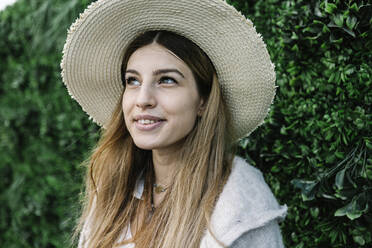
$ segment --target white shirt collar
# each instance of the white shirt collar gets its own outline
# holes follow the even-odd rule
[[[138,178],[137,179],[135,187],[133,194],[137,199],[141,199],[142,197],[142,196],[144,189],[144,181],[143,172],[142,170]]]

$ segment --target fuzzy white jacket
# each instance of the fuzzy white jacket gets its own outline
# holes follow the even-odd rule
[[[265,182],[261,172],[256,168],[251,166],[243,159],[239,157],[235,157],[231,174],[217,202],[211,217],[211,224],[212,230],[217,238],[229,247],[238,248],[280,248],[284,247],[278,223],[284,219],[287,211],[287,205],[280,206],[277,202],[269,187]],[[207,231],[201,242],[200,248],[217,248],[221,247],[211,235],[209,231]]]
[[[233,163],[232,171],[217,202],[211,217],[211,228],[216,238],[228,247],[235,248],[282,248],[284,247],[278,222],[284,219],[287,211],[287,205],[280,206],[277,202],[269,187],[265,182],[261,172],[257,169],[249,165],[243,158],[235,156]],[[207,230],[201,241],[200,248],[222,248]],[[136,189],[134,196],[140,199],[142,195],[144,187],[144,181],[141,177],[137,182]],[[84,233],[88,228],[84,227],[80,237],[79,248],[82,247],[82,241],[84,238]],[[133,248],[134,244],[127,244],[120,248]],[[130,238],[131,234],[129,233],[123,235],[125,239]],[[186,246],[181,248],[188,248]]]

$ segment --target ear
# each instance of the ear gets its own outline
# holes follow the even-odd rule
[[[203,98],[200,100],[200,103],[198,109],[197,115],[200,117],[201,117],[205,109],[205,102]]]

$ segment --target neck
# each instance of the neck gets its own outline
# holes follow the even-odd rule
[[[179,149],[174,148],[170,149],[153,150],[152,155],[155,177],[155,183],[163,186],[167,186],[170,184],[176,169],[178,159],[179,155]]]

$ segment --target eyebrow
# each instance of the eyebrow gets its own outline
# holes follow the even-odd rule
[[[161,69],[153,71],[153,75],[156,76],[158,75],[167,73],[172,72],[179,74],[181,77],[185,78],[185,77],[179,70],[175,69]],[[135,70],[131,69],[130,69],[125,72],[127,73],[132,73],[138,75],[140,74]]]

